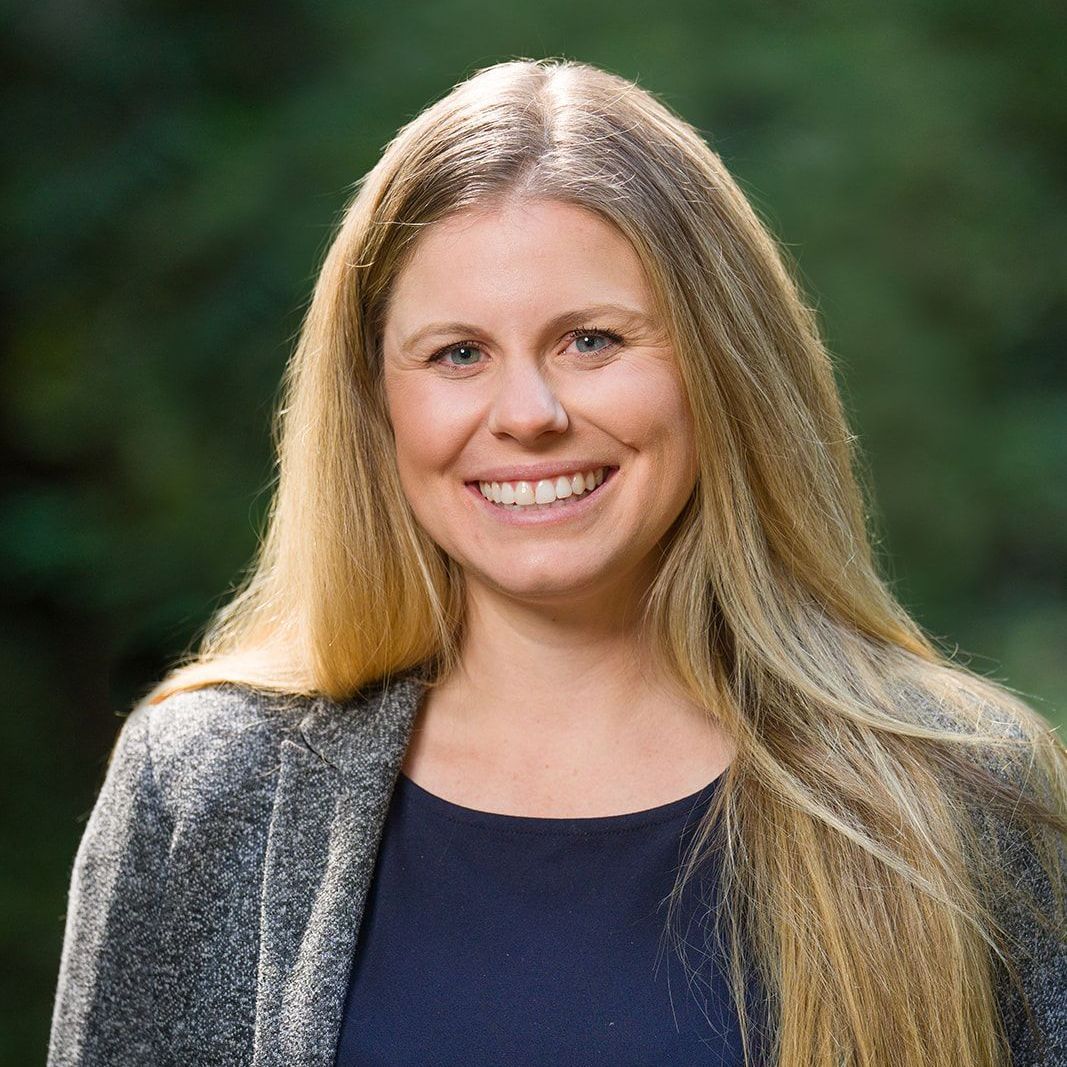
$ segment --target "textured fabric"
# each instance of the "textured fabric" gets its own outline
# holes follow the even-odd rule
[[[722,776],[690,796],[645,811],[593,818],[534,818],[472,810],[429,793],[402,773],[398,778],[382,839],[351,976],[336,1067],[388,1067],[413,1063],[429,1067],[557,1067],[561,1064],[656,1067],[742,1067],[744,1061],[735,1010],[725,978],[726,961],[717,951],[700,960],[707,909],[715,910],[716,870],[711,864],[702,872],[698,894],[690,882],[671,925],[690,947],[690,976],[665,936],[666,902],[692,832],[713,798]]]
[[[350,969],[383,827],[423,688],[414,671],[365,689],[346,703],[271,697],[229,684],[174,695],[155,707],[140,706],[127,718],[74,861],[48,1056],[48,1066],[139,1067],[154,1065],[250,1067],[333,1067]],[[997,915],[1022,953],[1018,968],[1048,1055],[1039,1058],[1014,988],[1002,980],[997,989],[1017,1067],[1067,1067],[1067,946],[1010,905]],[[1004,827],[1013,878],[1037,887],[1051,906],[1048,883],[1036,868],[1025,838]]]

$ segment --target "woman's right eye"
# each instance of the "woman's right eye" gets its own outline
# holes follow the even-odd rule
[[[476,353],[481,350],[475,345],[470,343],[462,343],[448,346],[440,350],[429,358],[428,362],[442,362],[446,356],[452,353]],[[470,366],[476,364],[461,362],[457,363],[453,362],[445,365],[454,366]]]

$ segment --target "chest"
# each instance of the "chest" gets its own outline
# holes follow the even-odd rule
[[[401,775],[385,827],[347,993],[337,1061],[339,1067],[368,1063],[432,1062],[470,1067],[509,1062],[537,1065],[572,1063],[740,1065],[743,1060],[725,961],[716,953],[692,949],[707,940],[697,934],[714,912],[715,883],[709,871],[687,889],[671,917],[665,907],[686,836],[707,807],[715,786],[648,811],[597,818],[526,818],[467,809],[436,797]],[[690,950],[679,956],[678,941],[689,941]]]

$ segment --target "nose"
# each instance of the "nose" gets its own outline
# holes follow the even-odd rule
[[[518,441],[532,441],[547,432],[561,433],[569,426],[568,416],[559,396],[542,373],[535,361],[513,360],[507,372],[500,375],[496,383],[496,390],[492,398],[487,422],[489,430],[496,436],[509,436]]]

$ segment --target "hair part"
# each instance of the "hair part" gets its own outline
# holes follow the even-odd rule
[[[672,916],[686,884],[715,856],[720,890],[711,931],[728,954],[735,1003],[758,985],[769,1060],[783,1067],[959,1067],[1007,1063],[1003,1028],[996,1009],[994,958],[1013,971],[1007,938],[988,902],[1009,890],[1008,861],[982,842],[983,820],[1013,817],[1028,827],[1060,903],[1064,892],[1053,835],[1067,831],[1067,751],[1040,715],[1005,687],[980,677],[936,649],[883,582],[871,547],[862,468],[813,311],[802,300],[786,257],[720,160],[698,132],[635,83],[581,62],[521,59],[481,69],[403,127],[360,183],[325,257],[284,383],[274,428],[279,474],[264,538],[248,574],[190,652],[145,700],[228,680],[270,691],[345,699],[374,680],[423,664],[432,685],[456,668],[464,626],[465,589],[461,569],[419,528],[400,485],[382,385],[381,335],[393,286],[425,228],[460,212],[533,199],[557,200],[595,212],[631,241],[672,342],[693,415],[699,464],[697,486],[664,542],[658,574],[642,604],[642,633],[687,693],[737,740],[736,755],[688,852],[670,901]],[[740,1013],[746,1057],[752,1063],[754,1021]]]

